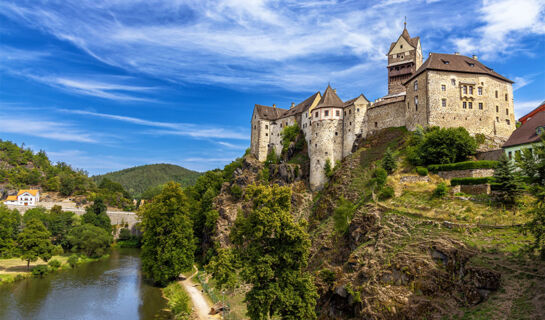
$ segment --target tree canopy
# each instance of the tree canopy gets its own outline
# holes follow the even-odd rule
[[[27,261],[27,269],[29,267],[30,262],[35,261],[40,258],[46,261],[50,259],[55,248],[51,242],[49,232],[41,221],[37,219],[32,219],[26,223],[25,227],[21,233],[19,233],[17,240],[18,245],[22,252],[21,259]]]

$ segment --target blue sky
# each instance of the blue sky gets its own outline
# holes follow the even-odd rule
[[[402,30],[405,15],[410,36],[420,36],[425,58],[429,52],[476,54],[483,63],[514,81],[515,111],[519,118],[545,99],[545,0],[455,1],[390,0],[386,1],[305,1],[181,0],[165,1],[147,0],[5,1],[0,2],[0,138],[46,151],[52,160],[66,162],[95,174],[148,163],[173,163],[200,171],[220,167],[242,154],[249,145],[251,111],[255,103],[288,107],[325,88],[329,81],[344,101],[363,93],[371,100],[386,94],[386,51]]]

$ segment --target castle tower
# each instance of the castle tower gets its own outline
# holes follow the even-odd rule
[[[404,29],[396,42],[391,43],[390,49],[387,55],[388,57],[388,63],[387,67],[388,71],[388,96],[405,92],[405,88],[403,82],[410,78],[422,64],[422,52],[419,37],[411,38],[406,28],[406,23],[404,23]]]
[[[318,104],[311,112],[311,127],[309,141],[309,155],[311,163],[310,172],[310,188],[313,190],[318,190],[322,188],[326,181],[324,166],[328,160],[333,168],[336,161],[342,160],[343,152],[343,102],[337,95],[333,89],[328,85],[328,86]]]

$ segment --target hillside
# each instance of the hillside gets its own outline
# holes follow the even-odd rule
[[[170,181],[174,181],[180,183],[184,187],[193,185],[201,173],[184,168],[180,166],[169,164],[153,164],[134,167],[101,175],[91,177],[98,185],[105,178],[121,184],[133,197],[139,197],[145,191],[149,189],[166,183]]]
[[[261,163],[248,154],[239,163],[228,182],[224,182],[213,204],[218,213],[214,232],[202,244],[203,253],[212,246],[234,251],[230,235],[239,216],[252,214],[252,198],[244,196],[245,190],[253,184],[267,185],[278,184],[291,189],[291,215],[306,227],[311,245],[307,271],[313,274],[319,297],[316,307],[318,319],[542,319],[545,314],[544,296],[545,288],[545,263],[526,251],[533,241],[532,235],[521,231],[520,224],[526,223],[535,200],[528,194],[522,196],[516,212],[494,204],[491,197],[483,196],[474,197],[450,191],[440,197],[435,195],[436,189],[447,181],[434,174],[419,176],[407,160],[411,134],[402,128],[389,128],[372,137],[356,142],[357,150],[334,168],[323,191],[310,193],[307,180],[308,164],[294,161],[299,155]],[[239,279],[238,285],[227,294],[226,302],[235,318],[245,318],[246,306],[242,301],[250,287]],[[381,181],[377,173],[388,149],[394,152],[397,168]],[[211,297],[219,297],[221,290],[216,285],[220,278],[213,278],[208,284]]]

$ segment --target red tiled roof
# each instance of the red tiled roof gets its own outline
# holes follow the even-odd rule
[[[543,101],[538,107],[530,112],[519,119],[519,121],[523,124],[532,117],[539,112],[545,112],[545,101]]]
[[[545,112],[539,112],[514,131],[512,134],[503,146],[504,148],[507,147],[525,144],[532,143],[540,141],[540,137],[537,133],[537,128],[545,125]]]
[[[477,60],[463,55],[452,54],[430,53],[430,56],[410,78],[403,83],[406,84],[423,72],[427,70],[432,70],[456,72],[485,74],[507,82],[514,83],[510,80],[497,73]]]
[[[330,85],[329,84],[325,91],[316,108],[331,107],[337,107],[342,108],[344,104],[343,102],[337,95]]]

